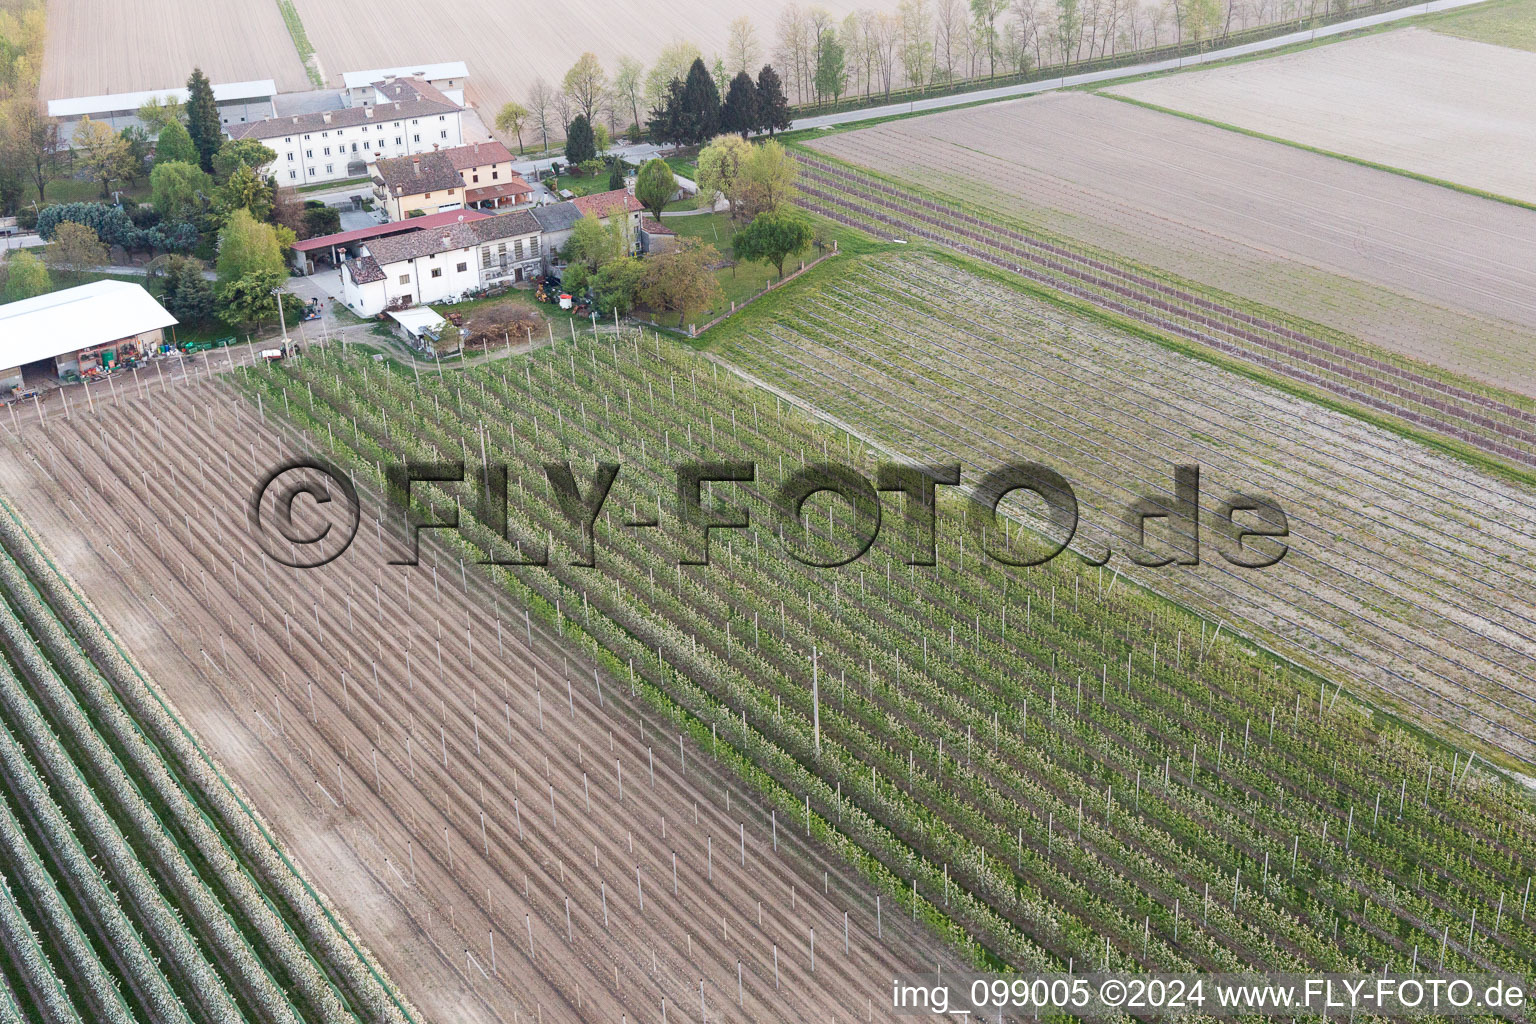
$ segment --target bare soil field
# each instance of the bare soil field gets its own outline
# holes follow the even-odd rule
[[[842,866],[799,842],[789,821],[776,821],[690,742],[682,765],[678,736],[633,705],[621,679],[595,690],[592,669],[569,658],[517,609],[493,600],[450,562],[434,563],[428,545],[417,569],[389,566],[368,525],[347,554],[319,571],[286,570],[264,560],[244,520],[256,473],[297,452],[246,403],[204,380],[99,393],[96,411],[60,404],[5,431],[0,483],[125,641],[427,1020],[487,1022],[689,1018],[704,1006],[710,1020],[865,1021],[893,971],[958,966],[925,931],[889,910],[878,920],[873,894]]]
[[[818,139],[813,148],[1037,230],[1178,275],[1183,279],[1317,323],[1385,349],[1499,386],[1536,393],[1536,213],[1098,96],[1062,93],[909,119]]]
[[[306,75],[276,4],[268,0],[242,0],[236,3],[214,4],[185,0],[52,0],[48,7],[48,33],[39,94],[48,99],[176,87],[184,84],[192,69],[200,66],[214,83],[273,78],[281,92],[310,89]]]
[[[1449,723],[1529,762],[1536,757],[1536,591],[1527,584],[1536,529],[1536,494],[1471,471],[1450,459],[1381,431],[1118,332],[936,262],[906,258],[865,261],[802,295],[772,323],[742,333],[723,353],[755,374],[801,397],[906,459],[965,462],[979,472],[1013,458],[1045,462],[1070,480],[1083,513],[1076,544],[1094,564],[1114,551],[1111,567],[1335,679],[1364,683],[1367,698],[1389,702],[1434,726]],[[1146,570],[1130,563],[1119,513],[1143,494],[1172,499],[1174,465],[1197,464],[1208,517],[1229,492],[1268,494],[1287,513],[1290,550],[1277,566],[1239,569],[1208,549],[1198,565]],[[946,280],[942,298],[912,282]]]
[[[558,88],[564,74],[584,50],[594,51],[611,75],[618,58],[628,55],[649,66],[665,46],[684,39],[697,44],[708,63],[725,52],[729,22],[746,13],[758,27],[761,63],[767,61],[772,28],[788,0],[775,0],[748,10],[696,0],[671,0],[641,5],[598,0],[579,0],[554,7],[524,2],[508,4],[487,0],[453,0],[433,6],[429,17],[410,0],[381,0],[361,19],[352,7],[323,0],[297,0],[298,12],[330,78],[338,84],[340,72],[423,61],[465,60],[471,71],[467,99],[492,113],[509,99],[526,103],[528,89],[539,76]],[[857,6],[852,0],[834,0],[826,5],[838,21]],[[524,140],[534,139],[525,128]]]
[[[1270,57],[1113,86],[1105,91],[1299,143],[1530,202],[1536,202],[1536,182],[1528,171],[1536,156],[1536,53],[1462,38],[1417,26]]]

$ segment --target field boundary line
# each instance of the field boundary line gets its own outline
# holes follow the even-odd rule
[[[1109,91],[1092,90],[1094,95],[1139,107],[1159,113],[1179,117],[1212,127],[1383,172],[1451,190],[1471,196],[1536,211],[1536,202],[1523,200],[1441,178],[1284,138],[1190,112],[1164,106],[1130,96]]]
[[[205,749],[178,712],[168,703],[158,687],[143,674],[137,662],[122,646],[114,632],[109,630],[90,602],[80,593],[71,577],[61,569],[40,543],[36,535],[7,498],[0,496],[0,508],[26,538],[36,554],[52,571],[67,592],[108,639],[121,658],[201,757],[271,849],[291,872],[305,891],[385,992],[406,1021],[417,1024],[417,1020],[395,991],[394,987],[352,937],[350,930],[342,925],[328,903],[300,870],[218,763]]]

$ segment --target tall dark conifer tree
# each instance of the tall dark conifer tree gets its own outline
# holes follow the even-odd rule
[[[731,80],[721,112],[720,127],[721,131],[738,133],[744,138],[758,126],[758,105],[756,84],[748,73],[742,70]]]
[[[222,145],[222,128],[210,81],[199,68],[195,68],[187,83],[189,94],[185,107],[188,132],[199,154],[199,161],[204,171],[213,172],[213,156]]]
[[[771,65],[764,65],[759,74],[756,87],[757,101],[757,117],[755,129],[772,133],[790,128],[791,121],[788,102],[779,75]]]

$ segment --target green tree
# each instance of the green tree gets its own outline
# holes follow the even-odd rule
[[[737,185],[739,208],[743,216],[755,219],[759,214],[779,209],[783,205],[793,201],[796,195],[795,183],[798,176],[798,164],[779,142],[772,139],[753,145],[751,152],[740,166]]]
[[[259,220],[267,220],[271,214],[273,201],[273,190],[270,184],[259,177],[253,169],[241,163],[234,170],[226,181],[215,190],[213,206],[215,221],[220,224],[226,223],[236,210],[243,209]]]
[[[607,127],[600,123],[591,123],[593,135],[595,155],[600,158],[605,156],[611,144],[611,137]]]
[[[660,220],[662,211],[677,191],[677,184],[671,169],[664,160],[653,158],[640,168],[637,177],[635,197],[656,219]]]
[[[757,126],[758,118],[756,85],[749,73],[742,71],[732,78],[721,110],[720,129],[725,132],[737,133],[744,140]]]
[[[340,215],[337,209],[322,204],[305,209],[303,216],[303,226],[305,233],[305,237],[313,237],[340,232]]]
[[[609,174],[608,187],[609,191],[613,191],[624,188],[624,177],[622,163],[617,157],[609,161]]]
[[[680,116],[678,126],[683,135],[681,141],[689,145],[698,145],[718,133],[721,102],[717,86],[702,58],[698,58],[693,61],[683,85]]]
[[[757,120],[754,126],[756,130],[766,131],[771,135],[778,131],[787,130],[792,122],[787,98],[779,75],[771,65],[764,65],[759,74],[756,85],[757,103]]]
[[[606,224],[590,213],[578,220],[573,227],[571,235],[562,250],[562,254],[568,265],[581,266],[587,273],[595,273],[608,263],[625,255],[627,247],[624,228],[618,217],[613,218]]]
[[[52,284],[47,265],[28,249],[19,249],[11,253],[5,264],[6,269],[4,293],[5,302],[17,301],[52,291]]]
[[[179,99],[172,97],[162,101],[158,96],[144,102],[138,109],[137,116],[150,134],[162,133],[171,123],[181,124],[184,114],[183,105]]]
[[[639,115],[639,105],[644,89],[644,67],[639,61],[627,56],[620,59],[617,66],[612,86],[615,101],[626,105],[630,108],[633,121],[633,131],[637,133],[641,131],[643,126]]]
[[[123,176],[129,187],[133,187],[138,177],[142,174],[151,152],[151,144],[149,136],[145,129],[137,125],[128,125],[119,131],[119,137],[123,141],[126,152],[123,168]]]
[[[996,28],[996,19],[1008,8],[1008,0],[969,0],[974,24],[978,34],[985,43],[989,61],[989,76],[995,76],[996,66],[996,52],[998,36]]]
[[[44,204],[46,187],[57,176],[57,163],[60,149],[58,120],[47,115],[46,109],[39,101],[26,97],[15,97],[0,107],[0,146],[5,152],[7,161],[13,163],[37,189],[37,203]]]
[[[69,277],[77,279],[85,272],[108,263],[109,257],[108,249],[101,241],[95,230],[83,224],[71,222],[62,222],[54,229],[52,241],[45,250],[44,257],[49,267],[62,273]]]
[[[590,52],[584,52],[567,72],[562,83],[564,92],[590,124],[593,120],[597,107],[603,96],[607,82],[606,75],[596,55]]]
[[[595,309],[610,316],[616,311],[622,317],[633,307],[645,268],[641,260],[625,256],[611,261],[604,265],[592,279],[591,285],[594,295]]]
[[[578,165],[594,158],[596,153],[595,141],[590,123],[585,115],[577,115],[571,122],[567,130],[565,152],[568,164]]]
[[[678,313],[680,328],[692,316],[723,301],[723,294],[710,266],[720,259],[716,248],[696,238],[683,238],[678,248],[666,253],[656,254],[643,261],[644,271],[637,292],[638,299],[647,307],[660,313]]]
[[[129,156],[127,143],[104,122],[98,122],[85,115],[77,123],[72,138],[72,143],[82,165],[91,179],[100,182],[103,198],[109,197],[111,183],[126,177]]]
[[[822,31],[818,42],[814,80],[816,95],[824,102],[829,96],[834,104],[838,101],[847,84],[847,72],[844,49],[833,29],[827,28]]]
[[[216,311],[216,297],[213,283],[203,276],[204,264],[194,257],[172,256],[167,260],[164,279],[164,287],[160,300],[163,306],[183,324],[203,323],[214,319]]]
[[[754,146],[737,135],[721,135],[702,149],[697,160],[696,182],[701,196],[712,197],[717,193],[723,196],[730,204],[732,216],[736,213],[739,196],[739,179],[741,166],[751,155]]]
[[[248,274],[256,272],[283,272],[284,268],[278,238],[274,226],[260,222],[246,208],[237,208],[224,226],[219,235],[216,269],[220,288]]]
[[[759,214],[746,228],[736,232],[731,241],[733,256],[737,259],[771,264],[775,268],[780,279],[784,276],[783,263],[789,258],[805,251],[812,241],[814,232],[810,219],[798,211],[782,208]]]
[[[180,121],[176,120],[168,123],[161,129],[155,145],[155,162],[165,162],[200,163],[199,153],[186,128]]]
[[[213,156],[213,172],[216,179],[221,182],[227,181],[234,172],[241,166],[247,167],[258,173],[276,160],[276,153],[258,140],[250,139],[232,139],[226,141]]]
[[[217,272],[216,298],[219,317],[230,324],[257,323],[278,318],[275,296],[288,277],[283,261],[279,229],[270,224],[259,222],[244,206],[235,209],[220,233]],[[295,297],[283,292],[285,304],[291,300],[295,309],[300,305]]]
[[[529,110],[518,102],[510,101],[504,104],[497,113],[495,122],[498,130],[504,133],[510,132],[516,135],[519,152],[523,151],[524,147],[522,131],[530,116]]]
[[[188,132],[199,155],[199,163],[205,171],[213,172],[213,156],[220,147],[223,137],[219,116],[210,81],[199,68],[195,68],[187,83],[189,95],[186,105],[187,125]]]
[[[150,179],[153,206],[165,220],[186,220],[203,207],[204,198],[213,192],[212,178],[194,163],[161,161],[151,170]]]

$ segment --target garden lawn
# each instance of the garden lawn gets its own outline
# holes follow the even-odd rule
[[[713,314],[729,308],[730,301],[740,303],[753,296],[767,284],[777,279],[774,268],[763,263],[742,262],[733,267],[726,267],[715,272],[723,293],[721,308],[699,317],[700,321],[710,319]],[[718,248],[723,259],[731,259],[730,239],[735,229],[728,214],[723,212],[689,217],[669,218],[666,225],[681,237],[696,237]],[[786,263],[786,271],[798,266],[798,260]]]

